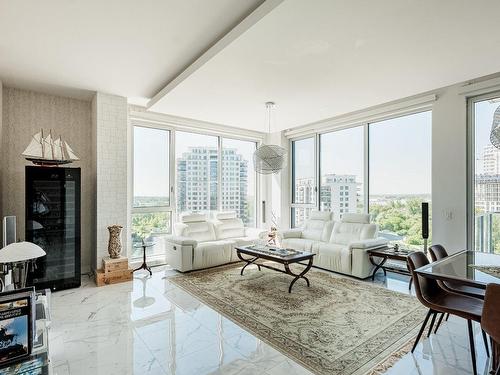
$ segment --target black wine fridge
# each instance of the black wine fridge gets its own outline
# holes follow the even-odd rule
[[[81,177],[80,168],[41,167],[33,166],[26,166],[25,173],[26,178],[25,193],[26,200],[25,205],[26,213],[25,218],[25,240],[35,243],[45,250],[46,256],[39,258],[36,262],[36,268],[28,274],[28,285],[32,285],[39,289],[49,288],[53,291],[75,287],[79,287],[81,283],[81,240],[80,215]]]

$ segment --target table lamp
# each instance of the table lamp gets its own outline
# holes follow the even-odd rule
[[[36,259],[46,255],[46,253],[42,248],[35,244],[30,242],[15,242],[17,243],[12,243],[4,247],[0,250],[0,264],[7,266],[7,272],[13,269],[14,289],[25,288],[29,264],[33,267]]]

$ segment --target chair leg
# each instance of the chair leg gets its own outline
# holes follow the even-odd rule
[[[429,337],[432,331],[436,318],[438,313],[436,312],[434,312],[433,318],[432,318],[430,326],[428,332],[427,337]]]
[[[472,322],[471,320],[467,320],[468,325],[468,329],[470,346],[471,356],[472,360],[473,372],[474,375],[477,375],[476,362],[475,347],[474,342],[473,331]]]
[[[426,316],[419,332],[416,338],[415,342],[411,351],[413,353],[419,341],[424,330],[426,326],[430,316],[433,312],[430,308]]]
[[[450,315],[448,312],[445,319],[445,321],[448,321],[448,319]]]
[[[481,329],[482,333],[483,339],[485,346],[487,357],[490,357],[490,355],[488,343],[487,337],[485,331]]]
[[[443,319],[445,315],[445,313],[441,313],[441,315],[435,328],[434,333],[435,334],[436,334],[439,327],[442,322]]]

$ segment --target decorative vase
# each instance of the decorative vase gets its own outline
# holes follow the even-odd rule
[[[109,233],[110,235],[108,245],[108,251],[110,258],[115,259],[119,258],[122,250],[121,239],[120,240],[121,231],[123,227],[119,225],[110,225],[112,226],[108,226]]]

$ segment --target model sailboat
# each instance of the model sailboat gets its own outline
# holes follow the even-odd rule
[[[27,160],[31,161],[35,164],[42,165],[52,165],[67,164],[79,160],[79,159],[71,148],[60,136],[56,139],[53,139],[51,132],[45,137],[43,135],[43,129],[41,131],[32,136],[32,138],[29,144],[22,154]]]

